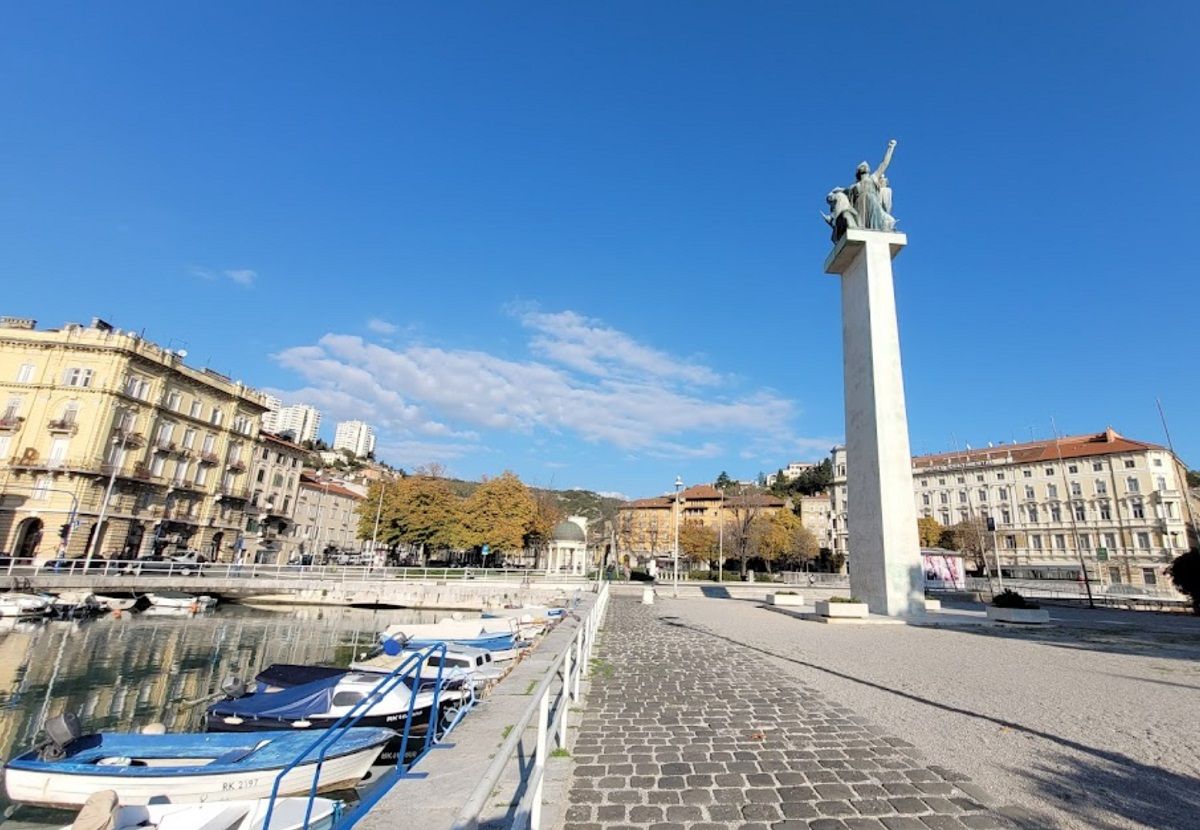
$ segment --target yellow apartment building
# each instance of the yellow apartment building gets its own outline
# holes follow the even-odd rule
[[[723,520],[727,523],[735,521],[747,510],[753,510],[759,515],[769,516],[782,509],[788,509],[787,501],[758,492],[745,494],[734,491],[725,493],[713,486],[705,484],[693,486],[679,491],[678,500],[674,494],[631,501],[619,509],[616,524],[617,545],[622,556],[628,555],[637,560],[657,558],[673,552],[676,516],[680,523],[697,522],[714,529],[719,529]]]
[[[261,393],[213,371],[185,366],[182,352],[169,350],[95,318],[90,325],[68,324],[58,329],[38,330],[34,320],[0,317],[0,552],[43,560],[62,555],[82,556],[90,549],[107,557],[194,550],[212,558],[231,559],[244,524],[249,493],[248,470],[265,403]]]

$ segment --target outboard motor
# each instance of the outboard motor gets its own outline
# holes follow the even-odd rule
[[[248,692],[250,688],[250,684],[235,675],[229,675],[222,680],[221,689],[228,700],[233,700],[245,696]]]
[[[48,761],[60,760],[66,756],[69,746],[83,734],[78,716],[74,713],[67,712],[54,717],[46,721],[43,727],[45,738],[37,747],[38,756],[39,760]]]

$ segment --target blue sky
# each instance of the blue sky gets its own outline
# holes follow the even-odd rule
[[[1161,396],[1182,458],[1200,465],[1195,336],[1198,267],[1188,251],[1200,223],[1195,4],[1006,4],[854,4],[663,2],[650,3],[260,4],[189,3],[7,4],[0,13],[0,277],[7,288],[3,311],[53,324],[99,316],[190,352],[189,360],[324,408],[327,421],[360,416],[381,426],[381,456],[405,467],[437,460],[465,478],[512,469],[537,484],[649,495],[726,470],[739,478],[824,454],[843,434],[838,284],[820,268],[831,243],[817,214],[830,187],[849,183],[858,160],[877,162],[889,137],[900,141],[889,177],[909,246],[895,264],[912,445],[919,453],[1050,434],[1052,416],[1066,433],[1114,428],[1137,439],[1163,440],[1154,399]]]

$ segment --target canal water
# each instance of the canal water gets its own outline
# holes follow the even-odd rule
[[[148,724],[161,723],[171,732],[199,730],[207,702],[220,695],[220,684],[229,674],[249,678],[272,663],[345,665],[376,642],[378,632],[393,623],[434,622],[449,615],[447,611],[376,610],[307,606],[250,607],[224,604],[212,611],[194,615],[160,615],[152,611],[78,621],[17,622],[0,618],[0,758],[5,760],[33,743],[45,719],[67,711],[78,714],[85,732],[139,730]],[[71,814],[10,805],[0,792],[0,808],[5,808],[5,830],[71,823]]]

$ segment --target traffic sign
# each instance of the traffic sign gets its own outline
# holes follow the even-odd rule
[[[1104,562],[1108,560],[1108,550],[1104,547],[1098,547],[1096,550],[1096,555],[1097,561]]]

